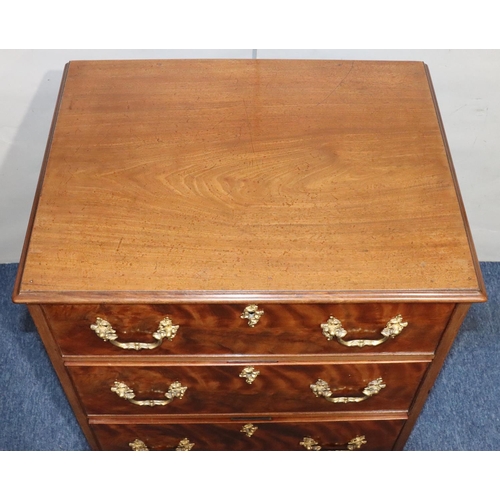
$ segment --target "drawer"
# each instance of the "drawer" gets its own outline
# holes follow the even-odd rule
[[[233,304],[115,305],[43,305],[44,311],[51,329],[64,355],[165,355],[169,356],[218,355],[295,355],[397,353],[413,353],[432,354],[453,310],[453,304],[442,303],[369,303],[365,304],[258,304],[258,310],[265,311],[253,327],[248,324],[249,320],[241,317],[246,305]],[[116,339],[104,342],[90,326],[96,324],[97,318],[107,321],[115,333]],[[394,339],[381,334],[389,321],[399,315],[406,325]],[[168,332],[169,328],[160,329],[160,322],[168,317],[173,326],[178,326],[172,340],[165,338],[155,339],[153,334],[158,331]],[[330,317],[338,319],[346,335],[340,340],[336,334],[340,330],[328,322]],[[351,340],[372,340],[379,345],[349,346]],[[134,349],[133,343],[143,343],[139,350]],[[101,333],[106,330],[101,324]],[[321,325],[328,330],[326,335]]]
[[[372,450],[387,451],[391,450],[405,420],[344,421],[279,423],[254,421],[235,423],[209,424],[133,425],[122,424],[110,425],[100,424],[91,426],[103,449],[114,451],[200,451],[261,451],[268,450],[297,451]]]
[[[280,412],[407,411],[428,364],[423,362],[388,363],[359,363],[324,365],[258,365],[251,367],[245,365],[144,367],[126,366],[72,366],[67,367],[88,414],[163,414],[167,415],[210,414],[268,414]],[[185,388],[183,394],[179,394],[179,387]]]

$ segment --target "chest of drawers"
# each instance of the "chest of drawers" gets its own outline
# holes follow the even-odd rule
[[[471,303],[487,299],[426,65],[416,62],[224,60],[139,61],[73,61],[66,66],[13,296],[15,302],[27,304],[76,416],[92,447],[97,450],[393,450],[402,449]]]

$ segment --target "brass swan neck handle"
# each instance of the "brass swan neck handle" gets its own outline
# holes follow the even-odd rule
[[[381,338],[376,340],[363,339],[345,340],[344,339],[348,332],[343,327],[341,321],[331,315],[326,323],[321,323],[322,334],[329,340],[336,339],[341,344],[348,347],[354,347],[377,346],[399,335],[408,324],[409,323],[405,322],[400,314],[389,320],[389,321],[381,332]]]
[[[99,317],[96,318],[96,322],[89,327],[96,333],[96,335],[104,341],[108,341],[115,346],[127,350],[131,350],[154,349],[158,347],[162,344],[164,339],[172,341],[176,334],[179,327],[179,325],[173,325],[172,321],[168,316],[159,322],[158,329],[151,335],[157,342],[146,343],[148,342],[121,342],[117,340],[118,336],[116,332],[109,322]]]

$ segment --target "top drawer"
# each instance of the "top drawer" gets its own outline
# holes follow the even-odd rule
[[[248,324],[257,316],[243,317],[246,304],[101,305],[44,305],[43,308],[49,325],[64,355],[138,355],[143,356],[166,355],[170,357],[191,355],[306,355],[396,353],[413,353],[432,354],[455,306],[447,303],[315,304],[258,304],[258,310],[264,312],[252,327]],[[382,334],[389,321],[399,315],[401,319],[401,332],[392,338]],[[173,340],[161,336],[174,332],[170,328],[159,329],[160,321],[169,317],[173,326],[177,326]],[[368,340],[367,346],[351,345],[353,340]],[[104,323],[96,330],[99,318],[110,323],[107,330]],[[114,339],[104,340],[98,336],[98,332],[105,337],[109,332]],[[336,334],[345,330],[344,336],[340,340]],[[160,330],[162,334],[154,334]]]

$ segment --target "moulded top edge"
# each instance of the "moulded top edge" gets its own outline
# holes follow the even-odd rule
[[[18,303],[33,304],[56,303],[90,303],[119,303],[134,304],[157,303],[236,303],[251,302],[296,303],[352,303],[375,302],[456,302],[466,303],[485,302],[487,298],[486,291],[478,289],[468,290],[410,290],[400,291],[396,290],[336,291],[232,291],[215,291],[205,290],[160,292],[156,291],[121,291],[113,292],[109,291],[95,292],[70,291],[48,292],[22,292],[13,294],[13,302]]]

